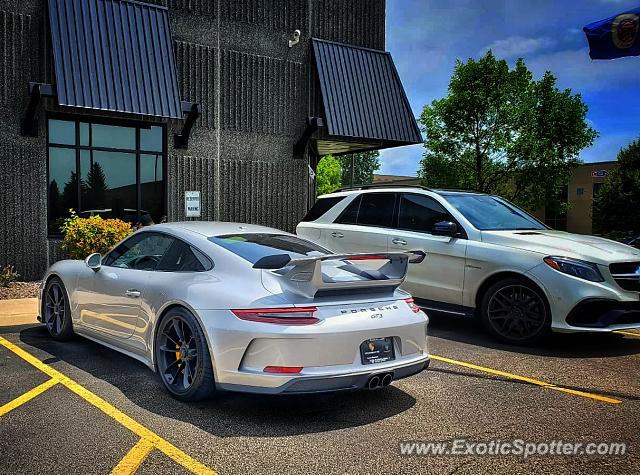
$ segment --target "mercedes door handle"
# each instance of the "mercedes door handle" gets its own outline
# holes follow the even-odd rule
[[[331,235],[332,237],[337,238],[342,238],[344,237],[343,233],[339,232],[332,232]]]
[[[141,292],[135,289],[130,289],[126,291],[125,294],[127,297],[136,298],[140,297],[141,293]]]
[[[394,238],[392,241],[393,244],[400,245],[407,245],[407,243],[405,240],[398,238]]]

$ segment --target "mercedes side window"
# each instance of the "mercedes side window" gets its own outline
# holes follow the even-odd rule
[[[335,222],[339,224],[357,224],[358,213],[361,201],[362,195],[359,195],[353,200],[341,214]]]
[[[437,202],[433,199],[424,195],[410,194],[403,194],[400,198],[399,211],[398,228],[404,230],[431,233],[435,224],[442,221],[451,221],[452,219],[448,212]]]
[[[362,197],[357,219],[357,224],[360,225],[382,227],[392,227],[396,196],[396,193],[364,193]]]
[[[316,202],[306,215],[302,220],[302,222],[308,222],[317,220],[345,198],[345,196],[340,196],[338,197],[333,197],[319,198]]]
[[[105,257],[103,264],[107,266],[129,269],[144,270],[150,271],[155,270],[165,253],[174,241],[174,238],[163,234],[146,232],[137,234],[126,240],[118,246]]]

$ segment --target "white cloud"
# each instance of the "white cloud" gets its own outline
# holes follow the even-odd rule
[[[416,176],[420,161],[424,152],[424,148],[422,144],[386,149],[380,151],[380,156],[381,168],[376,173],[381,174],[410,176]]]
[[[583,150],[579,157],[585,162],[595,162],[615,160],[620,149],[626,147],[634,140],[638,138],[638,134],[630,133],[618,133],[620,134],[610,133],[599,137],[590,148]]]
[[[640,84],[640,70],[637,57],[623,58],[612,60],[591,60],[588,55],[588,50],[585,48],[558,51],[540,55],[527,60],[527,65],[538,77],[548,70],[552,72],[558,79],[559,87],[564,88],[570,88],[576,92],[599,91],[627,85],[635,85]]]
[[[482,55],[491,49],[496,57],[501,58],[507,58],[507,59],[525,56],[552,47],[556,44],[555,40],[548,37],[528,38],[520,36],[512,36],[507,38],[494,41],[479,52],[478,55]]]

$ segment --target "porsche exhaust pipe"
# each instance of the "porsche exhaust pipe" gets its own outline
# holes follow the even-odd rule
[[[367,384],[367,389],[372,390],[378,389],[380,386],[380,377],[376,375],[370,378]]]
[[[374,390],[382,388],[387,386],[391,384],[393,377],[392,373],[386,373],[382,375],[375,375],[370,378],[367,384],[366,388],[369,390]]]

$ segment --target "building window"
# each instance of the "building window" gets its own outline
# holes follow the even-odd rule
[[[165,152],[164,127],[160,125],[136,125],[128,126],[72,120],[48,119],[48,231],[50,235],[60,234],[62,223],[72,208],[81,217],[99,215],[105,218],[118,218],[134,224],[158,222],[165,216],[165,185],[164,170]]]
[[[564,186],[558,195],[556,201],[545,209],[545,224],[553,229],[565,231],[567,230],[567,217],[568,191],[568,186]]]
[[[577,196],[581,196],[584,195],[584,188],[582,187],[578,187],[576,190]]]
[[[603,182],[596,182],[594,183],[593,184],[593,196],[595,200],[595,198],[599,192],[603,184]]]

